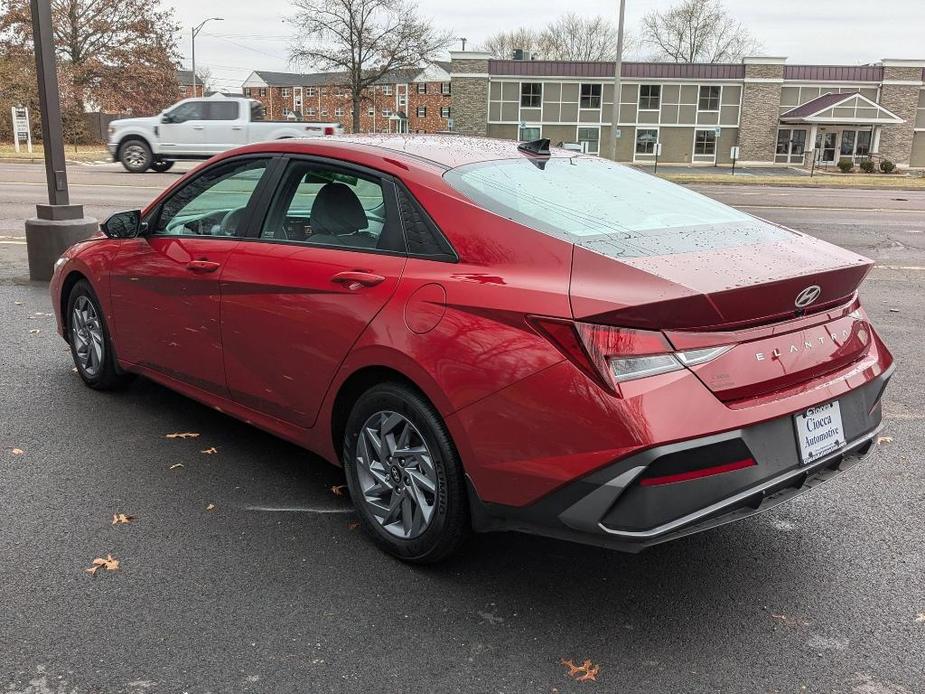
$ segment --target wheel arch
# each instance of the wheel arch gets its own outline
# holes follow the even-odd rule
[[[116,152],[117,156],[121,156],[121,151],[126,143],[132,140],[137,140],[143,142],[154,155],[154,149],[152,144],[148,137],[142,133],[130,132],[123,135],[118,142]]]
[[[69,319],[68,310],[68,303],[71,291],[76,284],[84,279],[92,288],[93,286],[88,276],[79,270],[71,270],[64,279],[61,284],[61,288],[59,298],[59,305],[64,339],[69,343],[70,341],[70,335],[68,323]]]

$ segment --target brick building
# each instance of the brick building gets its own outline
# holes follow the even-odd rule
[[[204,96],[204,87],[202,79],[197,76],[195,88],[195,94],[193,88],[193,73],[191,70],[179,69],[176,72],[176,80],[178,84],[178,90],[179,98],[182,99],[193,97],[200,97]]]
[[[438,62],[421,69],[393,71],[387,74],[362,96],[360,130],[364,132],[437,132],[449,130],[452,122],[449,63]],[[314,73],[306,74],[254,71],[242,85],[244,95],[260,101],[264,105],[268,118],[278,120],[290,118],[320,122],[339,122],[347,132],[352,132],[352,102],[344,73]]]
[[[623,63],[617,154],[619,161],[652,162],[660,144],[660,160],[667,163],[708,164],[729,163],[732,146],[738,146],[742,163],[810,166],[815,156],[817,165],[828,166],[843,158],[886,157],[901,166],[925,167],[925,60],[886,60],[866,66],[788,65],[785,58],[755,57],[732,64]],[[581,143],[589,152],[609,155],[613,106],[613,63],[595,62],[494,60],[486,53],[452,51],[450,68],[453,90],[454,130],[469,134],[524,139],[546,137],[554,142]]]

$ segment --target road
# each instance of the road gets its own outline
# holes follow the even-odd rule
[[[923,342],[925,338],[925,195],[918,193],[711,187],[702,191],[753,212],[866,253],[877,260],[862,295],[879,330],[896,355],[900,367],[885,401],[885,436],[874,459],[838,479],[767,514],[632,556],[517,534],[478,535],[448,564],[421,570],[384,557],[364,540],[343,497],[332,493],[342,475],[305,452],[143,380],[112,395],[91,392],[80,384],[54,327],[45,286],[27,282],[21,220],[40,193],[41,169],[0,165],[2,227],[0,251],[0,488],[0,692],[31,694],[263,692],[852,692],[858,694],[911,694],[925,691],[925,473],[921,464],[925,437]],[[142,204],[175,176],[73,169],[73,197],[95,215]],[[570,681],[561,660],[590,660],[601,667],[597,682]],[[91,577],[82,570],[109,552],[121,562],[119,571]],[[137,516],[131,525],[111,525],[114,512]],[[194,439],[166,439],[173,432],[198,432]]]

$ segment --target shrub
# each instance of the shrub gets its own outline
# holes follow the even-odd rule
[[[864,160],[859,164],[859,168],[865,173],[869,174],[875,172],[875,165],[873,161],[868,159],[869,160]]]
[[[837,166],[843,173],[847,173],[851,172],[854,167],[853,160],[846,158],[842,158],[837,162]]]
[[[892,173],[895,168],[895,164],[889,160],[885,159],[880,162],[880,168],[883,173],[887,174]]]

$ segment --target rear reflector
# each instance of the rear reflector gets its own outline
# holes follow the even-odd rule
[[[752,458],[748,458],[734,462],[710,467],[687,471],[675,474],[651,477],[647,477],[640,480],[640,486],[656,486],[669,484],[697,479],[742,469],[753,466],[757,463]]]

